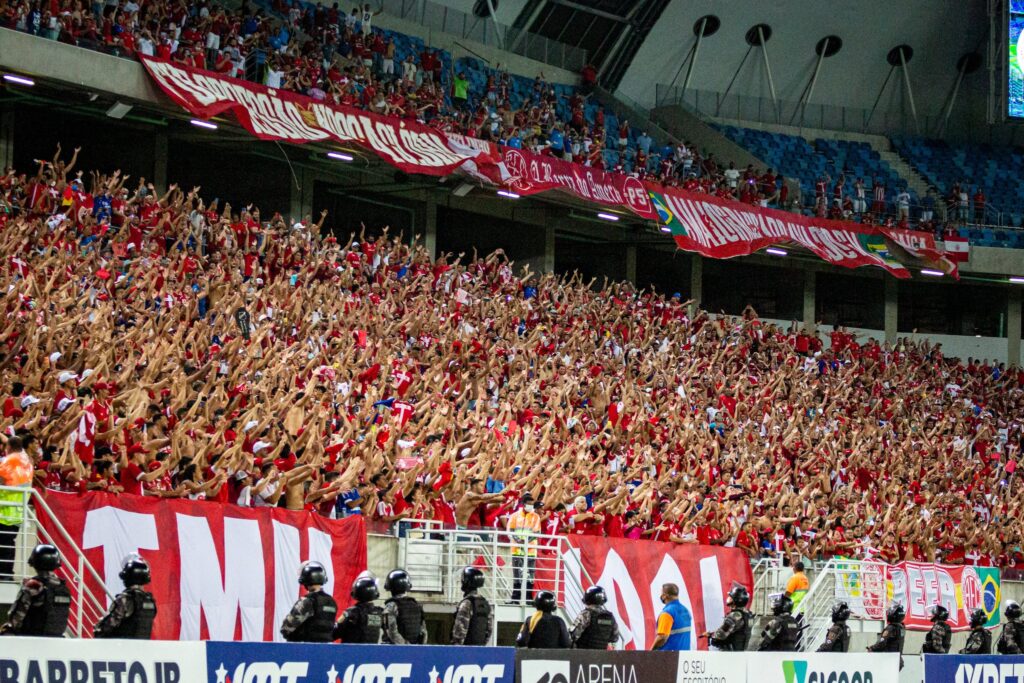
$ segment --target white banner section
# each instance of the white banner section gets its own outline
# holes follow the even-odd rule
[[[680,653],[677,674],[676,683],[747,683],[747,668],[744,658],[744,654],[727,652],[685,651]]]
[[[5,637],[0,640],[0,680],[4,683],[96,683],[104,682],[139,683],[200,683],[206,680],[206,651],[204,642],[141,641],[133,640],[82,640],[49,638]]]
[[[744,653],[747,670],[746,681],[753,683],[899,683],[899,655],[894,653],[862,653],[854,654],[806,653]]]

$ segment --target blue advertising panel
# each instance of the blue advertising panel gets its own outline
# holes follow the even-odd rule
[[[207,646],[207,680],[211,683],[513,683],[515,671],[514,649],[509,648],[418,646],[209,642]]]
[[[1024,656],[978,655],[967,656],[961,655],[924,655],[925,683],[1024,683]]]

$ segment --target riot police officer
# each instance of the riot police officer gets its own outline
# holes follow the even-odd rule
[[[1024,624],[1020,624],[1021,607],[1016,601],[1010,600],[1005,604],[1004,616],[1007,621],[1004,625],[1000,638],[997,644],[997,653],[1002,654],[1021,654],[1024,650]]]
[[[391,644],[425,644],[427,636],[423,609],[414,598],[407,595],[412,589],[411,579],[404,569],[395,569],[389,573],[385,580],[384,587],[393,596],[385,602],[383,642]]]
[[[280,627],[281,634],[288,642],[303,642],[326,643],[333,641],[333,631],[337,617],[337,603],[331,595],[323,591],[323,587],[328,581],[326,570],[320,562],[308,561],[301,566],[298,582],[307,590],[307,594],[298,599]]]
[[[900,668],[902,671],[903,665],[902,653],[905,637],[905,627],[903,623],[905,616],[905,610],[900,603],[895,603],[888,608],[886,615],[887,624],[881,632],[877,641],[866,649],[870,652],[896,652],[900,654]]]
[[[796,651],[800,639],[801,631],[799,624],[792,614],[793,602],[786,594],[775,596],[772,605],[773,616],[766,626],[761,636],[758,651],[776,651],[789,652]]]
[[[9,612],[7,621],[0,627],[0,634],[57,637],[63,636],[66,629],[71,603],[71,595],[64,581],[53,573],[61,566],[61,557],[56,547],[48,544],[39,544],[33,550],[27,563],[36,570],[36,575],[24,581]]]
[[[464,568],[461,575],[461,586],[464,596],[457,608],[451,638],[451,645],[485,645],[489,643],[492,631],[491,606],[486,599],[478,594],[478,590],[484,586],[484,575],[478,568],[470,566]]]
[[[570,638],[575,648],[584,649],[606,650],[620,638],[618,627],[614,615],[604,607],[608,597],[601,586],[592,586],[586,590],[584,597],[585,608],[577,618],[570,632]]]
[[[745,651],[750,638],[753,621],[753,614],[745,608],[749,601],[749,594],[746,588],[740,585],[734,585],[727,595],[726,606],[731,608],[721,626],[714,632],[705,632],[702,637],[709,638],[709,643],[719,650],[726,651]]]
[[[130,554],[122,562],[122,566],[119,576],[126,589],[116,597],[107,613],[94,627],[94,638],[150,639],[157,608],[153,595],[142,588],[151,581],[150,569],[146,561],[136,554]]]
[[[846,622],[852,613],[846,601],[838,601],[833,607],[831,612],[832,624],[828,630],[824,641],[817,651],[824,652],[844,653],[848,652],[851,638],[851,631]]]
[[[947,623],[950,615],[948,609],[942,605],[933,605],[930,610],[932,627],[926,636],[922,649],[922,653],[929,654],[948,654],[951,644],[952,629]]]
[[[356,603],[348,608],[334,629],[333,638],[349,644],[379,644],[381,636],[383,623],[383,609],[373,603],[380,597],[375,578],[365,575],[357,578],[353,583],[350,594]]]
[[[988,617],[984,610],[980,608],[976,608],[971,614],[969,623],[971,628],[965,647],[959,651],[960,654],[971,655],[991,655],[992,635],[985,627]]]
[[[564,620],[554,614],[556,607],[555,594],[550,591],[544,590],[537,593],[533,602],[537,612],[525,620],[516,639],[516,646],[524,648],[547,649],[567,649],[572,645]]]

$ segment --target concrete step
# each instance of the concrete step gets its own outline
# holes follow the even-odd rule
[[[912,166],[903,159],[896,151],[877,149],[880,158],[896,171],[899,176],[905,180],[910,188],[919,196],[924,196],[927,192],[930,186],[927,180]]]

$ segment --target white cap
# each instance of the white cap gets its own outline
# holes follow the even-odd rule
[[[243,432],[246,432],[252,429],[258,425],[258,421],[254,420],[250,420],[245,424],[243,428]]]
[[[55,363],[62,357],[62,353],[58,351],[54,351],[49,355],[49,359],[51,363]]]
[[[69,381],[77,378],[77,374],[73,372],[69,371],[62,371],[58,376],[58,380],[59,384],[63,384]]]
[[[258,441],[253,444],[252,450],[254,454],[260,451],[269,447],[271,443],[262,441]]]
[[[40,402],[40,399],[32,395],[27,395],[21,398],[20,404],[22,408],[26,408],[32,405]]]

